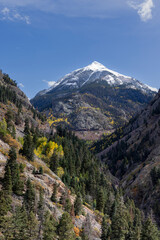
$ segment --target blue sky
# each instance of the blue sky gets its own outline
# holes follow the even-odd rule
[[[126,75],[132,76],[145,83],[153,87],[160,88],[160,1],[158,0],[58,0],[0,0],[0,68],[7,73],[20,84],[22,90],[31,98],[39,91],[48,87],[50,81],[56,81],[66,74],[76,69],[87,65],[96,60],[111,69]]]

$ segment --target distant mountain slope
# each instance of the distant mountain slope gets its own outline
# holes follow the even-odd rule
[[[39,92],[31,101],[32,104],[41,111],[50,112],[47,110],[52,109],[54,117],[59,118],[66,117],[71,129],[82,133],[81,138],[84,134],[84,138],[91,138],[84,133],[91,132],[94,133],[96,130],[96,135],[92,134],[93,139],[97,134],[97,138],[104,132],[110,132],[114,129],[122,125],[130,119],[136,112],[144,107],[152,98],[156,92],[156,89],[153,89],[135,79],[118,73],[108,69],[98,62],[93,62],[92,64],[86,67],[76,70],[71,73],[66,75],[47,90]]]
[[[160,91],[154,98],[151,102],[138,116],[131,120],[129,124],[122,130],[113,134],[106,138],[106,145],[108,141],[108,147],[98,154],[108,166],[112,173],[112,174],[121,179],[121,185],[125,190],[126,195],[135,199],[138,206],[147,211],[152,209],[157,219],[160,223],[160,210],[159,206],[160,198],[160,192],[159,188],[160,180]]]

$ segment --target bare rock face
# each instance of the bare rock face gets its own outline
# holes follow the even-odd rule
[[[80,130],[100,130],[106,129],[111,130],[112,128],[113,127],[109,125],[109,119],[106,118],[100,111],[90,108],[82,109],[84,108],[80,109],[76,116],[73,116],[72,120],[72,124],[75,126],[77,131]]]

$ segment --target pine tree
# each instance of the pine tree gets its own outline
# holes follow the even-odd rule
[[[135,214],[133,224],[133,238],[131,239],[136,240],[141,240],[141,236],[142,226],[141,214],[140,210],[136,208],[135,210]]]
[[[55,220],[53,216],[47,211],[45,214],[45,218],[43,228],[43,240],[53,240],[57,239],[56,228],[57,225]]]
[[[77,215],[77,216],[81,214],[82,208],[82,201],[80,193],[78,193],[74,204],[75,215]]]
[[[28,226],[28,220],[26,211],[24,207],[24,206],[20,207],[16,207],[16,209],[12,217],[13,233],[13,239],[20,240],[28,240],[29,235]]]
[[[9,152],[9,156],[8,154],[9,157],[7,161],[6,167],[9,166],[11,171],[11,175],[13,175],[13,173],[16,163],[17,156],[15,148],[12,147]]]
[[[64,210],[70,214],[71,214],[72,203],[71,202],[70,198],[67,198],[65,204]]]
[[[115,202],[113,213],[111,229],[112,229],[112,235],[111,239],[114,240],[125,240],[125,236],[127,235],[128,231],[128,224],[127,219],[128,221],[128,216],[126,208],[123,201],[123,198],[118,195],[117,196]]]
[[[35,133],[33,136],[33,143],[35,147],[36,147],[38,139],[38,135]]]
[[[16,130],[14,125],[13,123],[12,128],[11,134],[14,139],[16,139]]]
[[[36,111],[34,111],[33,114],[33,118],[36,119]]]
[[[32,211],[30,211],[28,217],[28,223],[29,237],[28,239],[31,240],[35,240],[37,238],[38,234],[38,222],[35,215]]]
[[[96,196],[96,179],[95,172],[93,168],[92,167],[89,171],[89,174],[88,187],[90,190],[90,192],[92,196]]]
[[[140,237],[141,231],[141,216],[140,211],[137,210],[135,206],[134,201],[129,199],[130,198],[127,198],[126,205],[127,210],[128,214],[127,223],[128,221],[128,233],[126,235],[127,240],[139,240],[142,238]]]
[[[27,117],[25,120],[25,124],[24,131],[25,135],[28,135],[30,133],[29,124],[29,119]]]
[[[61,218],[58,226],[58,230],[59,240],[75,240],[75,235],[73,229],[74,226],[73,225],[72,220],[69,214],[70,213],[64,212]]]
[[[33,186],[29,178],[27,181],[26,187],[27,187],[24,197],[24,201],[26,208],[27,211],[30,212],[32,211],[33,213],[35,209],[35,191]]]
[[[43,210],[44,208],[44,193],[42,188],[40,188],[39,194],[39,198],[38,207],[39,211]]]
[[[39,174],[43,175],[43,167],[41,165],[39,168]]]
[[[35,132],[34,124],[32,123],[30,131],[32,134],[33,136]]]
[[[1,234],[0,236],[0,240],[4,240],[6,239],[8,240],[13,239],[13,226],[12,217],[6,216],[5,215],[4,220],[3,222],[0,222],[0,230]]]
[[[11,148],[9,152],[9,157],[7,161],[6,168],[5,166],[5,171],[6,173],[8,168],[9,168],[11,173],[12,187],[13,192],[18,195],[22,195],[24,187],[24,185],[20,178],[20,173],[19,166],[16,160],[17,158],[17,156],[16,152],[14,148]],[[4,180],[5,182],[5,179]]]
[[[12,133],[12,129],[13,125],[14,117],[13,113],[11,109],[9,109],[6,114],[5,116],[7,124],[7,127],[10,133]]]
[[[18,195],[22,195],[23,193],[24,188],[24,184],[22,180],[21,182],[20,175],[20,173],[19,166],[16,162],[15,167],[13,171],[12,181],[13,183],[13,192]]]
[[[34,146],[31,135],[29,134],[27,134],[26,136],[25,134],[24,141],[22,152],[23,155],[27,157],[26,158],[30,161],[33,161],[34,159]]]
[[[109,215],[111,214],[111,210],[113,205],[113,199],[111,194],[113,193],[109,192],[108,191],[107,196],[105,200],[104,209],[104,214]]]
[[[5,169],[5,173],[3,181],[3,190],[5,190],[8,195],[11,195],[12,191],[12,180],[11,171],[9,165],[7,165]]]
[[[1,190],[0,193],[0,218],[7,214],[7,213],[10,209],[10,206],[11,200],[10,203],[6,197],[5,191]]]
[[[53,186],[53,192],[51,197],[51,201],[56,203],[57,201],[57,196],[56,198],[57,194],[57,185],[56,182]]]
[[[8,212],[10,209],[11,211],[11,198],[5,190],[1,190],[0,193],[0,232],[7,233],[5,234],[9,237],[11,237],[11,235],[9,229],[9,225],[11,225],[11,222],[9,217],[5,216]],[[6,227],[7,225],[7,229]]]
[[[75,160],[74,159],[76,158],[72,158],[72,156],[71,154],[68,160],[69,160],[69,170],[70,176],[74,176],[75,174]]]
[[[57,174],[57,170],[59,166],[59,159],[58,155],[54,152],[50,160],[50,169],[56,174]]]
[[[110,236],[111,232],[110,234],[111,228],[110,227],[111,221],[107,215],[106,214],[103,218],[102,224],[102,228],[101,226],[102,230],[101,239],[104,240],[109,240],[110,238]]]
[[[157,227],[152,221],[150,217],[148,218],[147,219],[143,225],[142,230],[141,240],[159,240],[160,238],[160,233],[157,228]]]
[[[79,155],[77,155],[76,159],[77,157],[77,161],[75,162],[76,168],[76,174],[79,175],[81,167],[81,161]]]
[[[102,188],[98,190],[97,197],[96,201],[97,203],[96,209],[100,211],[101,212],[103,212],[104,208],[105,200],[104,201],[104,196],[103,189]]]

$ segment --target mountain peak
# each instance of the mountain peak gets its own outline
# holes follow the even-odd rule
[[[132,78],[128,76],[126,76],[121,74],[106,67],[102,64],[97,61],[93,61],[91,64],[83,68],[85,70],[90,70],[94,72],[98,72],[96,71],[100,72],[105,71],[112,75],[117,76],[115,77],[119,77]]]
[[[85,68],[85,69],[89,69],[95,71],[99,71],[106,70],[106,67],[102,64],[96,61],[93,61],[91,64],[86,67]]]

